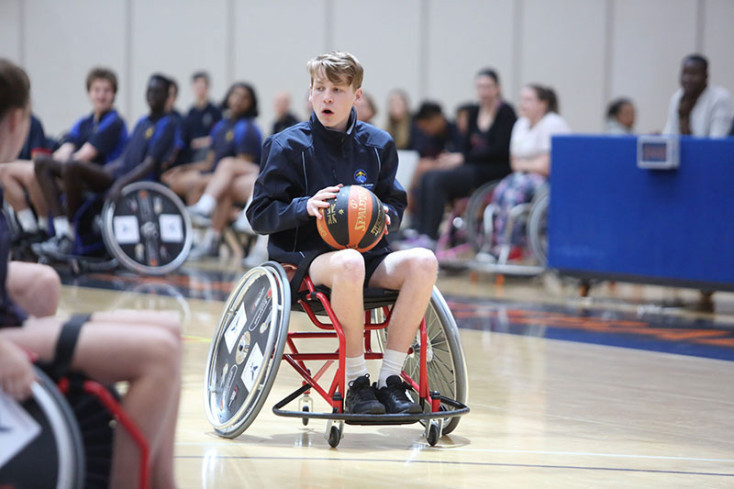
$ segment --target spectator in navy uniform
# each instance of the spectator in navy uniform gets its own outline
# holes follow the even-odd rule
[[[170,155],[173,148],[174,136],[177,125],[175,117],[166,112],[167,103],[170,99],[171,80],[164,76],[156,74],[150,77],[146,92],[146,98],[151,112],[139,120],[121,158],[105,165],[71,160],[63,165],[60,188],[54,180],[49,187],[53,191],[45,194],[51,212],[55,215],[64,215],[71,223],[84,198],[83,191],[90,191],[101,194],[107,192],[110,199],[117,200],[123,187],[132,182],[142,180],[158,181],[160,175],[161,165]],[[68,232],[57,231],[56,236],[34,248],[39,254],[66,255],[71,252],[74,240],[73,231],[69,225]],[[65,191],[66,201],[63,207],[59,197],[61,188]]]
[[[115,97],[118,89],[117,78],[112,71],[102,68],[94,68],[88,74],[86,84],[89,98],[93,107],[92,113],[79,119],[62,139],[60,147],[51,156],[39,156],[34,161],[35,178],[41,190],[53,220],[54,229],[57,235],[71,235],[72,231],[69,220],[59,208],[60,194],[64,189],[59,188],[57,181],[61,179],[63,170],[69,162],[75,162],[83,164],[106,165],[119,157],[124,149],[128,136],[126,124],[114,108]],[[46,215],[40,215],[40,219],[45,219]]]
[[[46,205],[41,190],[36,181],[33,166],[33,158],[39,155],[49,153],[50,149],[42,123],[35,115],[31,114],[31,119],[29,132],[17,160],[0,166],[0,184],[3,189],[6,200],[14,210],[21,229],[21,235],[16,238],[16,242],[30,243],[45,239],[48,228],[48,219],[37,220],[37,215],[47,216]]]
[[[262,133],[254,121],[259,112],[257,97],[254,89],[249,83],[236,83],[230,88],[227,101],[228,117],[217,124],[212,132],[212,146],[215,168],[205,185],[204,192],[196,203],[188,208],[193,218],[208,225],[210,216],[212,220],[203,240],[192,251],[190,258],[196,258],[206,255],[215,256],[218,252],[222,231],[229,221],[233,204],[246,202],[251,197],[255,179],[258,175],[262,144]]]
[[[193,154],[189,161],[199,161],[205,158],[211,143],[211,132],[215,126],[223,117],[221,109],[212,103],[209,97],[210,83],[209,75],[203,71],[198,71],[192,75],[192,80],[191,84],[195,97],[195,101],[189,110],[184,120],[185,133]]]

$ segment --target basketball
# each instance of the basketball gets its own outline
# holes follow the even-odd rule
[[[348,248],[363,252],[370,250],[379,242],[385,231],[386,220],[383,205],[379,198],[366,188],[358,185],[341,187],[335,199],[327,201],[331,206],[321,210],[322,219],[317,219],[318,231],[323,240],[334,249],[344,249]]]

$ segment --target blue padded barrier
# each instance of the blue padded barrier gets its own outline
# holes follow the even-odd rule
[[[674,170],[646,170],[637,167],[637,138],[633,136],[612,137],[598,136],[558,136],[553,139],[551,186],[548,228],[548,266],[570,276],[683,286],[714,290],[734,290],[734,138],[716,140],[684,137],[680,141],[680,167]]]

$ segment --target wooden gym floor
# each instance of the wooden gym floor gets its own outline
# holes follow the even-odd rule
[[[729,488],[734,486],[734,294],[716,293],[714,313],[696,311],[698,291],[600,282],[587,298],[578,298],[576,283],[547,274],[542,277],[498,280],[493,275],[441,274],[438,285],[446,297],[459,326],[469,373],[469,412],[454,431],[430,448],[420,425],[364,427],[346,425],[344,439],[332,450],[324,436],[325,422],[313,419],[307,427],[295,418],[280,418],[272,414],[270,407],[300,385],[298,376],[283,364],[267,403],[251,427],[235,441],[216,436],[207,421],[203,409],[203,381],[208,349],[224,301],[234,281],[244,272],[235,260],[186,264],[176,275],[165,279],[136,277],[128,273],[94,274],[75,278],[61,270],[64,284],[61,312],[131,308],[176,309],[183,316],[185,337],[183,396],[177,433],[176,468],[180,488],[257,488],[422,487],[582,488],[591,487],[684,487]],[[290,328],[311,328],[303,315],[293,314]]]

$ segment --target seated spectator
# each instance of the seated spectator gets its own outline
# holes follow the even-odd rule
[[[36,181],[33,166],[33,157],[50,152],[42,123],[37,117],[31,114],[31,119],[29,133],[17,160],[0,166],[0,185],[3,189],[6,200],[14,210],[21,229],[21,234],[15,241],[29,243],[41,241],[47,238],[48,228],[48,219],[37,219],[37,216],[47,216],[46,205],[41,190]]]
[[[364,122],[369,123],[374,125],[374,118],[377,113],[377,108],[372,97],[364,91],[362,97],[355,103],[355,107],[357,112],[357,116],[358,120]]]
[[[180,323],[174,314],[161,311],[130,311],[98,312],[66,321],[54,317],[61,292],[60,281],[54,270],[45,265],[8,262],[9,237],[4,216],[0,212],[0,388],[16,399],[22,400],[30,396],[35,377],[27,351],[37,355],[38,361],[50,364],[59,360],[55,355],[60,336],[72,339],[64,343],[70,355],[70,368],[103,383],[127,382],[127,388],[122,400],[123,407],[142,433],[149,445],[150,476],[149,485],[153,487],[175,487],[173,456],[174,439],[180,393],[181,363]],[[0,145],[0,164],[15,160],[26,135],[30,115],[29,96],[30,83],[24,71],[8,61],[0,59]],[[115,489],[135,487],[140,473],[138,447],[122,428],[115,436],[113,448],[110,487]]]
[[[413,148],[419,153],[420,158],[414,172],[408,191],[408,210],[413,216],[417,209],[417,193],[423,175],[428,171],[451,167],[449,160],[444,155],[461,151],[461,138],[457,126],[446,118],[439,103],[425,100],[413,117],[413,129],[412,134]]]
[[[182,121],[177,132],[174,152],[170,160],[164,165],[165,169],[182,164],[204,160],[209,150],[211,142],[210,132],[213,128],[222,118],[221,109],[213,104],[209,98],[209,78],[206,72],[200,71],[193,74],[192,79],[192,87],[195,97],[195,101]]]
[[[700,55],[694,54],[687,56],[683,59],[680,76],[680,88],[673,95],[670,102],[668,118],[662,134],[671,134],[690,135],[702,137],[724,137],[728,135],[734,118],[734,105],[728,90],[718,86],[708,85],[708,62],[706,58]]]
[[[202,178],[197,185],[203,186],[203,193],[196,203],[188,208],[193,218],[207,224],[211,216],[211,223],[201,243],[196,245],[189,256],[194,259],[204,256],[217,256],[223,229],[231,219],[233,204],[238,203],[244,204],[251,197],[255,179],[258,175],[262,143],[262,133],[254,121],[258,114],[258,100],[254,89],[250,84],[239,82],[231,87],[227,100],[228,117],[216,125],[212,133],[213,142],[211,158],[216,163],[213,171],[205,182]],[[177,170],[183,167],[177,167],[167,173]]]
[[[276,118],[272,128],[272,134],[278,133],[285,129],[298,123],[300,121],[290,112],[291,98],[289,92],[278,92],[275,96],[273,105]]]
[[[494,193],[493,202],[498,210],[495,217],[494,226],[497,247],[506,244],[505,231],[510,210],[518,204],[531,201],[535,193],[547,180],[550,174],[550,162],[551,137],[556,134],[566,134],[570,132],[569,126],[558,113],[558,102],[554,91],[550,88],[533,84],[522,88],[520,103],[520,117],[513,127],[510,149],[512,173],[501,180]],[[524,246],[524,230],[519,226],[514,229],[515,239],[513,243]]]
[[[89,72],[86,82],[87,92],[93,108],[92,114],[79,119],[62,139],[60,146],[51,156],[41,155],[34,160],[34,176],[46,204],[46,209],[36,209],[39,213],[39,220],[48,220],[49,215],[53,220],[53,226],[56,234],[60,236],[70,236],[72,232],[69,221],[60,206],[60,189],[57,182],[62,177],[62,173],[68,162],[103,166],[113,161],[121,155],[126,144],[128,135],[126,124],[114,108],[115,97],[117,92],[117,77],[112,71],[102,68],[94,68]]]
[[[399,89],[395,89],[389,93],[387,104],[388,115],[385,130],[393,137],[397,150],[403,150],[414,149],[412,144],[413,130],[412,116],[410,110],[410,102],[406,92]]]
[[[47,179],[48,175],[43,173],[38,175],[50,211],[54,216],[54,224],[61,223],[54,237],[34,248],[39,254],[52,255],[67,255],[71,252],[75,238],[71,223],[84,200],[85,190],[100,194],[107,192],[109,199],[118,200],[124,186],[139,180],[158,181],[162,164],[170,155],[173,149],[174,137],[177,126],[176,118],[166,112],[167,103],[170,99],[171,81],[162,75],[152,75],[149,80],[146,95],[150,113],[139,120],[121,158],[114,162],[103,165],[92,162],[71,160],[62,165],[59,177],[61,184],[55,178]],[[63,207],[60,197],[62,190],[65,195],[65,203]]]
[[[510,173],[509,154],[510,137],[516,118],[515,112],[511,105],[502,99],[499,78],[495,70],[485,69],[476,74],[475,83],[479,104],[472,107],[468,116],[469,123],[468,132],[460,152],[442,154],[437,161],[439,168],[425,173],[422,177],[416,193],[417,212],[414,226],[417,237],[406,242],[403,246],[418,246],[435,248],[436,242],[446,206],[451,200],[468,196],[483,183],[502,178]]]
[[[606,134],[621,135],[633,133],[636,114],[635,107],[632,101],[626,98],[618,98],[610,103],[607,110],[606,119]]]

